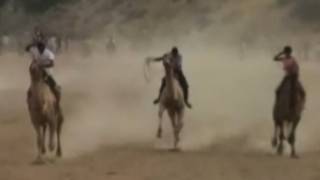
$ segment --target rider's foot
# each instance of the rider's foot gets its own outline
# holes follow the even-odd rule
[[[159,103],[160,99],[158,98],[154,100],[153,103],[155,105]]]
[[[192,109],[192,104],[191,104],[187,101],[185,101],[186,106],[190,109]]]
[[[56,91],[60,93],[62,88],[60,87],[62,86],[56,85],[55,87]]]
[[[305,103],[303,103],[301,108],[303,109],[301,110],[305,110]]]

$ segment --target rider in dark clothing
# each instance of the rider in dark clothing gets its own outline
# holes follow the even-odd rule
[[[173,47],[170,53],[168,53],[160,57],[152,59],[152,61],[157,62],[163,61],[165,59],[169,57],[170,61],[174,64],[174,70],[176,77],[180,84],[182,88],[184,95],[184,101],[188,108],[190,108],[193,106],[189,103],[188,98],[189,100],[189,86],[187,81],[182,70],[182,56],[180,55],[177,47]],[[158,98],[154,100],[154,104],[158,104],[160,100],[160,97],[166,85],[165,77],[164,79],[163,77],[160,89]]]

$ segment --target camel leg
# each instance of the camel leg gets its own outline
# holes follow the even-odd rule
[[[177,149],[178,141],[179,141],[178,138],[178,128],[176,120],[176,113],[174,111],[170,110],[169,109],[168,114],[169,116],[171,121],[173,130],[174,138],[174,149]]]
[[[41,147],[42,154],[45,154],[46,152],[46,148],[45,144],[46,138],[46,130],[47,126],[45,123],[42,127],[42,131],[41,134],[42,132],[41,136],[43,137],[43,141],[42,148]]]
[[[162,128],[163,114],[164,110],[163,106],[160,105],[158,114],[159,120],[159,122],[157,134],[157,138],[162,138]]]
[[[55,122],[50,121],[49,128],[49,149],[51,152],[55,149],[54,138],[55,133],[56,129],[56,125]]]
[[[62,155],[61,145],[61,141],[60,139],[61,133],[63,122],[63,120],[64,122],[62,113],[60,110],[59,114],[60,112],[58,119],[57,134],[57,148],[56,155],[57,157],[61,157]]]
[[[275,121],[274,123],[274,134],[272,138],[272,142],[271,143],[273,148],[277,147],[278,143],[279,126],[278,125]]]
[[[34,112],[34,110],[31,105],[31,99],[29,99],[30,98],[30,94],[28,94],[28,101],[29,114],[32,122],[32,124],[35,130],[36,136],[36,142],[38,151],[38,155],[34,163],[42,163],[43,161],[42,157],[43,153],[44,142],[43,141],[41,130],[41,126],[38,122],[37,120],[38,120]]]
[[[180,141],[180,134],[182,130],[184,124],[183,123],[184,112],[183,110],[177,113],[176,121],[177,119],[176,125],[177,123],[177,131],[176,133],[177,143],[176,145],[177,147]]]
[[[280,155],[284,154],[283,153],[284,147],[283,142],[285,138],[284,131],[284,125],[282,121],[280,124],[279,122],[279,132],[280,130],[279,134],[279,138],[280,142],[278,146],[277,153]]]
[[[296,121],[293,122],[295,123],[293,123],[291,131],[289,136],[288,141],[291,147],[291,157],[294,158],[298,158],[298,155],[296,154],[295,143],[296,138],[295,137],[296,129],[300,119],[300,117],[298,117]]]
[[[41,131],[41,127],[40,125],[36,125],[34,126],[35,128],[37,139],[37,143],[38,155],[35,161],[35,163],[42,163],[43,161],[43,148],[44,144],[42,135]]]
[[[277,116],[277,109],[278,111],[277,106],[278,108],[277,103],[277,93],[276,95],[276,100],[273,111],[273,116],[274,128],[274,132],[271,142],[272,147],[275,148],[278,146],[279,137],[279,133],[280,127],[279,122],[281,122]]]

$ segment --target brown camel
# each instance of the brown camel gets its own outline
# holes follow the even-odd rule
[[[283,148],[284,150],[283,141],[286,140],[290,144],[291,150],[291,158],[298,158],[295,148],[295,143],[296,129],[300,121],[304,107],[305,101],[305,96],[303,88],[300,82],[297,83],[295,92],[294,96],[295,106],[293,107],[290,106],[290,100],[291,92],[290,83],[289,81],[279,90],[279,94],[277,96],[273,111],[274,125],[274,135],[272,141],[272,146],[277,149],[278,154],[281,155],[283,154]],[[285,130],[286,128],[288,131],[285,135]]]
[[[175,76],[175,75],[172,62],[168,59],[163,61],[163,62],[165,69],[165,77],[166,85],[164,90],[162,94],[161,94],[159,106],[159,125],[157,135],[158,139],[162,137],[162,123],[163,115],[164,111],[167,111],[172,124],[173,129],[174,133],[174,146],[173,150],[178,150],[178,144],[180,140],[180,133],[183,127],[183,121],[185,106],[184,102],[183,93],[179,83]]]
[[[36,61],[33,61],[29,68],[31,80],[31,84],[28,91],[27,100],[28,108],[32,123],[36,132],[38,153],[37,161],[41,162],[43,161],[42,157],[46,152],[46,147],[45,142],[46,132],[47,126],[49,129],[49,150],[53,151],[55,148],[54,136],[57,135],[56,138],[57,145],[56,152],[56,156],[61,157],[62,153],[60,141],[60,135],[63,122],[63,117],[59,107],[58,101],[45,81],[44,70]]]

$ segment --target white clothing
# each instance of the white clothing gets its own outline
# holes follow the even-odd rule
[[[53,61],[55,60],[55,56],[52,51],[51,51],[47,48],[45,49],[43,53],[40,53],[37,47],[33,46],[35,47],[31,47],[29,52],[30,52],[32,60],[36,61],[41,64],[41,63],[46,64],[49,62],[47,61]],[[45,68],[46,72],[50,75],[52,75],[52,68]]]
[[[179,53],[177,56],[174,56],[170,53],[168,53],[164,55],[163,58],[164,59],[170,60],[173,64],[175,69],[180,70],[182,70],[182,57]]]

